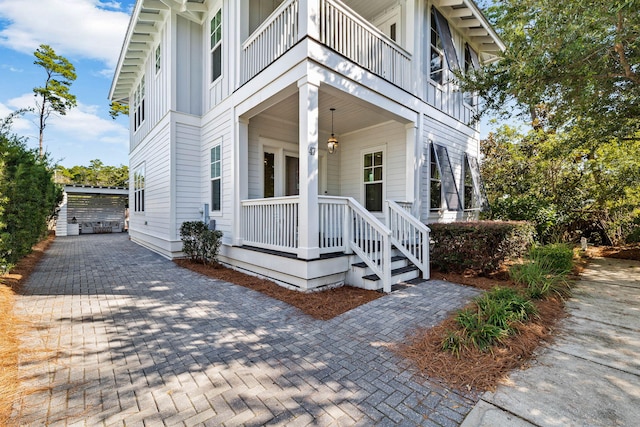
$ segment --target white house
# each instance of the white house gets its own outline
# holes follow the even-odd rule
[[[504,46],[472,0],[137,0],[109,94],[111,100],[130,105],[130,239],[167,257],[181,257],[180,225],[185,221],[204,219],[225,233],[220,259],[227,264],[304,290],[341,282],[389,292],[393,283],[421,274],[428,279],[428,223],[474,217],[482,201],[478,170],[479,132],[470,122],[477,106],[476,96],[457,91],[452,69],[466,69],[494,59]]]

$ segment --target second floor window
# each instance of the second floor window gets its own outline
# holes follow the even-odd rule
[[[437,30],[437,27],[435,13],[431,13],[430,51],[430,79],[439,84],[443,84],[443,71],[444,55],[442,45],[442,41]]]
[[[211,62],[211,82],[213,82],[221,76],[222,72],[222,10],[219,9],[211,20],[210,27],[210,40]]]
[[[449,25],[447,20],[436,8],[432,7],[431,12],[430,54],[430,79],[439,84],[445,83],[445,71],[444,62],[445,58],[449,70],[455,70],[460,68],[460,64]]]
[[[468,73],[480,67],[478,55],[468,43],[465,43],[465,47],[464,66],[465,73]],[[476,106],[477,102],[477,96],[473,93],[468,92],[464,94],[464,102],[471,106]]]
[[[145,120],[145,77],[143,76],[141,80],[134,93],[133,108],[133,123],[134,131],[136,131]]]

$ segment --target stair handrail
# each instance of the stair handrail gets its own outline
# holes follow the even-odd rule
[[[393,201],[387,200],[387,226],[391,233],[390,238],[391,243],[406,257],[421,270],[423,279],[428,280],[430,276],[429,259],[430,229],[409,212]]]
[[[383,287],[384,293],[391,293],[391,230],[354,199],[351,197],[347,197],[347,216],[348,232],[347,239],[350,249],[358,255],[363,261],[382,281]],[[381,240],[380,248],[373,247],[373,252],[366,250],[372,248],[371,238],[377,236],[370,236],[371,230],[363,229],[362,224],[358,221],[364,221],[366,225],[372,228],[378,233]]]

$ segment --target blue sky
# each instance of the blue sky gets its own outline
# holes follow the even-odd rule
[[[43,70],[33,64],[34,58],[33,53],[40,44],[48,44],[74,64],[78,77],[71,87],[71,92],[77,96],[78,106],[63,116],[57,117],[51,116],[47,123],[44,136],[44,145],[52,160],[67,167],[78,165],[88,165],[91,159],[101,159],[104,164],[116,166],[128,163],[128,118],[121,117],[114,121],[109,115],[108,93],[130,16],[136,0],[0,0],[0,119],[20,108],[33,107],[35,103],[32,89],[43,84],[46,77]],[[28,114],[14,122],[13,132],[27,138],[27,144],[33,148],[38,148],[38,134],[37,119],[34,114]]]

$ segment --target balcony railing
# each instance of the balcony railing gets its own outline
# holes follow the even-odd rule
[[[242,45],[241,61],[241,83],[245,83],[281,56],[298,42],[298,0],[289,0],[282,3],[253,33]]]
[[[321,10],[320,33],[321,42],[371,72],[405,89],[410,89],[411,77],[411,55],[373,25],[352,11],[338,0],[321,0],[320,5]]]
[[[320,42],[369,71],[405,89],[409,89],[411,82],[411,55],[370,23],[352,11],[338,0],[320,0],[320,17],[317,23],[320,31]],[[253,33],[242,45],[241,62],[241,83],[244,84],[276,60],[294,46],[299,40],[299,0],[287,0],[280,5]]]

